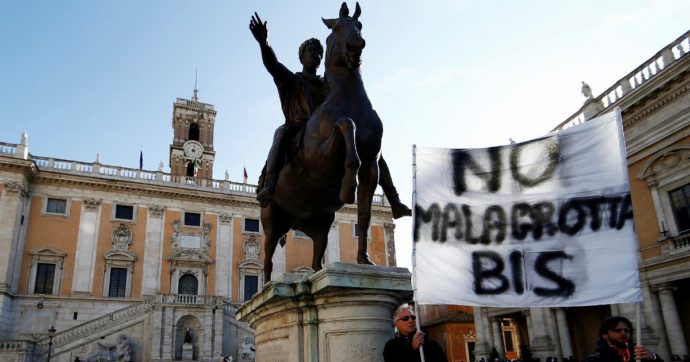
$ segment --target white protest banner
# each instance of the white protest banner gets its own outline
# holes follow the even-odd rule
[[[415,205],[414,234],[416,259],[415,278],[418,303],[453,304],[502,307],[573,306],[641,302],[637,260],[637,239],[634,231],[623,135],[619,110],[548,136],[522,143],[484,149],[453,149],[417,148],[415,154]]]

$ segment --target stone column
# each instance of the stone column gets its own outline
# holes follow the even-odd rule
[[[160,288],[161,282],[162,258],[164,223],[164,215],[165,207],[158,205],[151,205],[148,209],[146,224],[145,248],[144,253],[142,283],[142,296],[153,295],[161,292]]]
[[[663,326],[663,318],[657,295],[652,290],[645,272],[642,270],[640,274],[643,299],[642,306],[643,327],[642,340],[644,345],[654,347],[655,352],[661,355],[662,359],[669,361],[671,360],[670,349],[668,345]]]
[[[530,308],[530,314],[532,325],[532,330],[534,334],[530,339],[530,343],[532,351],[534,357],[539,358],[543,361],[545,361],[547,357],[552,357],[557,356],[558,350],[549,327],[552,325],[551,321],[551,316],[547,308]]]
[[[562,354],[561,360],[568,358],[573,355],[572,345],[569,332],[565,310],[562,308],[555,308],[558,329]]]
[[[501,319],[500,317],[495,317],[491,320],[492,324],[493,340],[493,345],[496,349],[500,357],[503,359],[505,355],[504,345],[502,336]]]
[[[92,293],[95,262],[98,236],[100,208],[102,200],[90,199],[84,199],[82,205],[75,259],[75,263],[72,290],[73,294],[82,294],[91,295]]]
[[[484,308],[480,307],[473,307],[473,311],[475,324],[476,336],[476,341],[474,353],[477,361],[483,358],[487,360],[490,353],[489,338],[489,331],[482,325],[482,321],[485,317],[485,312]]]
[[[663,317],[672,354],[683,356],[688,354],[688,350],[685,339],[676,304],[673,295],[673,291],[677,288],[669,283],[670,284],[664,284],[659,287],[658,291]]]

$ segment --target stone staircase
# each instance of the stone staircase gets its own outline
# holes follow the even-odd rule
[[[56,356],[79,346],[87,342],[99,339],[99,337],[110,332],[118,330],[125,326],[131,325],[137,323],[152,310],[154,302],[153,299],[148,299],[138,303],[112,312],[55,334],[52,339],[52,355]],[[34,354],[36,360],[44,360],[47,358],[49,338],[44,338],[36,342]]]

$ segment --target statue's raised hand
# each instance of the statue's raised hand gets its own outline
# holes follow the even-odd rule
[[[267,41],[268,34],[267,25],[266,27],[267,22],[262,22],[257,12],[255,12],[251,19],[249,27],[251,31],[257,42],[264,45]]]

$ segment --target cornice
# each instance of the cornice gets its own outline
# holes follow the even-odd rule
[[[36,172],[36,176],[30,183],[45,186],[52,186],[69,187],[106,192],[120,192],[144,196],[177,200],[186,200],[203,203],[217,204],[226,207],[249,208],[260,208],[253,195],[242,195],[211,191],[212,190],[193,189],[186,187],[178,187],[174,184],[150,183],[142,183],[123,180],[116,180],[89,176],[68,174],[50,171]],[[388,205],[372,205],[371,213],[372,217],[392,218],[392,213]],[[337,212],[352,215],[357,215],[357,204],[346,205]],[[4,165],[0,161],[0,166]]]
[[[690,90],[690,82],[686,82],[674,91],[673,91],[658,99],[652,104],[635,113],[635,115],[623,121],[624,128],[628,128],[633,126],[641,120],[651,115],[662,108],[668,103],[686,93]],[[643,102],[648,100],[657,96],[659,92],[650,92],[650,96],[643,99],[638,102]]]
[[[23,173],[26,178],[32,180],[38,173],[38,169],[35,163],[31,160],[27,160],[19,158],[10,157],[4,156],[0,156],[0,171],[19,172]]]

